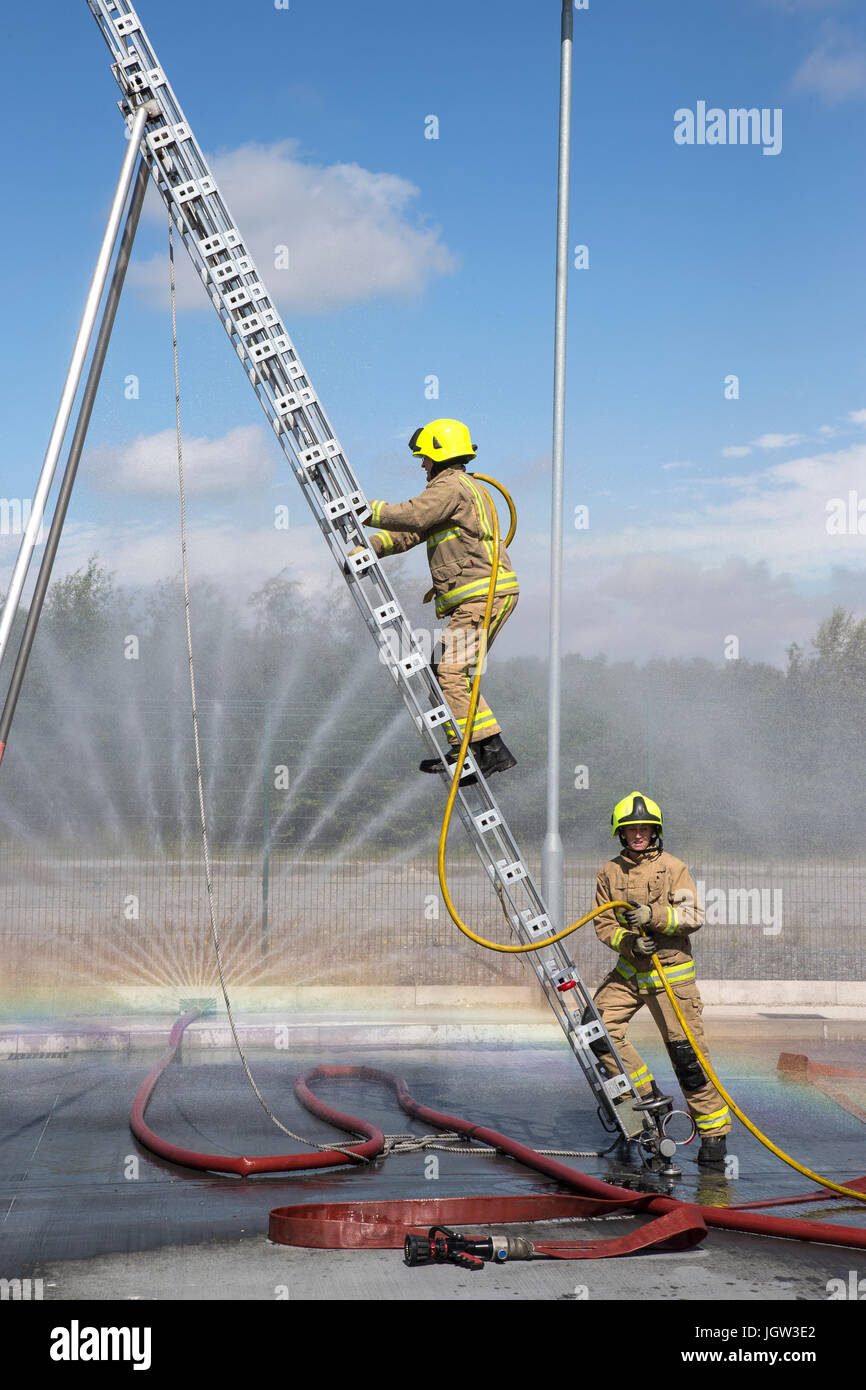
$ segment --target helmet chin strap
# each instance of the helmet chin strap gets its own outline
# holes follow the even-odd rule
[[[663,844],[661,837],[657,830],[646,849],[642,850],[631,848],[628,845],[623,832],[618,832],[621,845],[627,854],[636,859],[641,859],[645,857],[656,857],[662,852]]]

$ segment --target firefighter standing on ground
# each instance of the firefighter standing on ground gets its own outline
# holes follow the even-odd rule
[[[598,937],[620,956],[593,999],[607,1030],[638,1093],[644,1100],[660,1094],[650,1071],[627,1038],[627,1026],[639,1009],[646,1003],[661,1034],[686,1101],[702,1140],[697,1162],[704,1166],[724,1168],[726,1136],[732,1126],[729,1108],[705,1074],[678,1021],[650,958],[655,952],[700,1051],[707,1055],[701,1021],[702,1003],[696,981],[690,938],[703,924],[703,911],[686,865],[663,850],[661,809],[650,799],[635,791],[617,804],[611,817],[612,835],[619,835],[623,851],[598,871],[596,905],[623,900],[635,905],[627,912],[617,908],[594,919]],[[599,1054],[606,1071],[613,1075],[616,1067]]]
[[[475,664],[494,559],[492,517],[481,487],[464,471],[477,452],[465,423],[443,418],[414,431],[408,446],[420,460],[428,480],[423,494],[396,505],[373,499],[367,525],[382,528],[374,531],[370,542],[378,557],[405,551],[425,541],[432,578],[436,617],[450,619],[443,636],[444,653],[435,667],[439,683],[457,722],[446,726],[451,747],[445,761],[454,763],[466,726],[471,689],[469,670]],[[515,766],[516,760],[501,739],[501,728],[486,702],[479,696],[470,741],[472,752],[484,776]],[[519,585],[504,547],[500,544],[498,573],[487,641],[488,648],[516,606]],[[423,772],[437,772],[442,768],[440,759],[425,759],[420,766]]]

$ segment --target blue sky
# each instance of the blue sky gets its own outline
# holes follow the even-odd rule
[[[782,662],[790,641],[806,642],[836,602],[863,613],[865,534],[858,533],[856,507],[866,496],[866,296],[863,272],[866,16],[855,0],[731,0],[722,7],[675,0],[594,0],[576,14],[571,244],[588,246],[589,268],[570,270],[566,510],[566,647],[586,655],[722,657],[731,634],[742,657]],[[138,12],[368,496],[398,500],[421,490],[423,477],[404,445],[414,427],[441,414],[466,419],[479,445],[478,465],[513,490],[521,515],[512,557],[522,581],[521,605],[509,628],[509,651],[545,651],[552,376],[553,271],[560,3],[421,5],[345,0],[192,4],[142,0]],[[53,0],[3,14],[2,68],[6,333],[1,340],[4,438],[0,496],[32,497],[124,145],[107,48],[83,0]],[[70,573],[95,550],[123,584],[156,581],[179,569],[172,455],[173,402],[164,214],[154,200],[143,224],[55,573]],[[247,592],[287,564],[312,589],[326,583],[332,563],[201,287],[182,280],[180,330],[193,570]],[[781,146],[675,143],[675,112],[706,108],[781,111]],[[854,523],[828,532],[834,500],[853,495]],[[7,582],[18,540],[0,536],[0,588]],[[290,531],[274,530],[273,508],[289,503]],[[412,594],[424,586],[424,557],[413,557]],[[289,246],[289,270],[274,267],[275,245]],[[589,528],[573,528],[575,506],[589,507]],[[725,378],[738,376],[739,398],[725,399]],[[439,399],[424,397],[428,376],[439,377]],[[138,399],[124,394],[129,375],[138,377]],[[424,138],[432,114],[440,137]]]

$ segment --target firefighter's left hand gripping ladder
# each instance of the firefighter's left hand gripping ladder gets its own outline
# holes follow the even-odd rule
[[[264,284],[134,9],[124,0],[86,0],[113,55],[112,69],[123,96],[118,104],[129,129],[136,109],[146,104],[149,114],[141,153],[327,543],[431,756],[441,754],[433,732],[453,716],[373,549],[349,558],[348,551],[366,542],[363,521],[369,514],[368,505],[275,305]],[[527,955],[608,1125],[655,1156],[662,1136],[652,1116],[635,1108],[638,1097],[574,964],[561,942]],[[542,899],[482,775],[470,757],[477,784],[458,793],[457,806],[461,820],[500,899],[512,929],[522,944],[543,940],[554,931]],[[590,1045],[602,1044],[615,1058],[619,1073],[608,1078]]]

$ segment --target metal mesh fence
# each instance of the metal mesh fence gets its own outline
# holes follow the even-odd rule
[[[534,979],[521,958],[482,950],[459,934],[442,903],[433,854],[344,860],[239,849],[215,853],[213,868],[217,919],[228,980],[234,985],[502,985]],[[208,926],[204,877],[198,844],[156,854],[131,845],[122,853],[89,852],[80,847],[7,843],[0,850],[0,939],[4,993],[18,996],[81,985],[172,985],[181,988],[214,988],[217,978]],[[707,921],[694,943],[700,976],[706,979],[866,980],[866,934],[862,925],[866,898],[866,865],[849,861],[726,859],[690,865]],[[511,939],[494,892],[477,860],[456,852],[449,859],[449,890],[464,919],[478,934],[504,943]],[[572,859],[566,866],[566,906],[569,922],[584,914],[593,903],[598,860]],[[615,960],[587,925],[572,942],[578,966],[590,985],[600,980]]]

